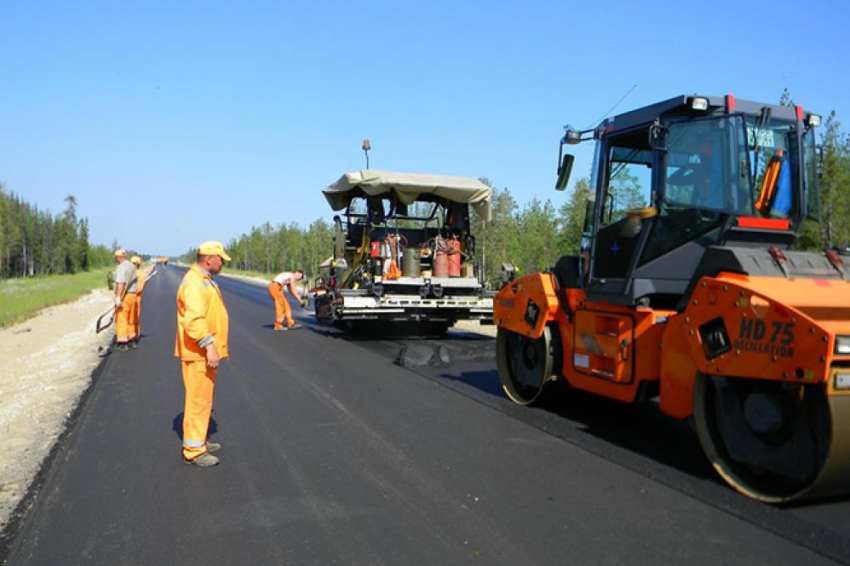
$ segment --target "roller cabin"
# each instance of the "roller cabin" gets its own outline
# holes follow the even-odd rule
[[[590,190],[596,196],[588,203],[580,256],[563,256],[552,269],[509,280],[494,300],[499,376],[507,396],[522,406],[536,401],[549,381],[564,380],[572,387],[628,403],[658,397],[660,410],[673,418],[692,419],[703,450],[718,473],[735,489],[757,500],[774,503],[846,493],[850,488],[850,276],[849,259],[830,250],[822,253],[791,251],[805,218],[818,220],[818,169],[815,134],[821,118],[802,109],[738,100],[730,96],[681,96],[619,115],[586,132],[568,128],[560,144],[596,143]],[[572,166],[573,155],[560,153],[557,188],[565,189]]]

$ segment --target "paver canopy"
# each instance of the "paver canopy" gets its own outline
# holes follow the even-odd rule
[[[378,196],[394,192],[400,201],[409,205],[419,199],[420,195],[428,194],[438,196],[453,202],[469,203],[478,216],[487,221],[491,218],[490,205],[493,190],[477,179],[464,177],[395,172],[369,169],[347,173],[334,183],[322,191],[333,210],[338,211],[347,207],[352,199],[357,196]]]

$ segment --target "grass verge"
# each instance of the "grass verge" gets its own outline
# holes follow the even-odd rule
[[[0,328],[25,321],[47,307],[72,301],[96,288],[107,288],[107,274],[112,268],[102,268],[70,275],[56,275],[27,278],[15,278],[0,280]]]

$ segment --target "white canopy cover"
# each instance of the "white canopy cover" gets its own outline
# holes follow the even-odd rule
[[[339,180],[324,189],[323,193],[333,210],[337,211],[346,208],[354,195],[349,193],[359,188],[367,195],[372,196],[387,194],[394,190],[401,202],[410,205],[422,194],[433,194],[454,202],[469,203],[478,216],[487,221],[491,220],[490,205],[493,190],[478,180],[465,177],[394,172],[368,169],[344,174]]]

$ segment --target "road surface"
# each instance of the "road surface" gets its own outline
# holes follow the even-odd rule
[[[181,463],[179,438],[183,396],[178,359],[172,357],[175,327],[175,293],[184,270],[168,265],[146,287],[140,349],[107,357],[54,456],[32,490],[28,511],[1,543],[6,565],[133,564],[453,565],[646,564],[831,564],[850,561],[850,499],[785,508],[770,507],[739,496],[716,479],[689,426],[662,416],[652,402],[631,407],[575,392],[554,391],[540,408],[513,406],[501,392],[495,370],[492,339],[458,332],[443,340],[378,340],[347,336],[315,326],[308,311],[299,311],[305,329],[281,333],[272,332],[273,306],[264,288],[237,280],[218,278],[231,316],[231,357],[219,370],[211,437],[222,445],[220,466],[201,470]]]

